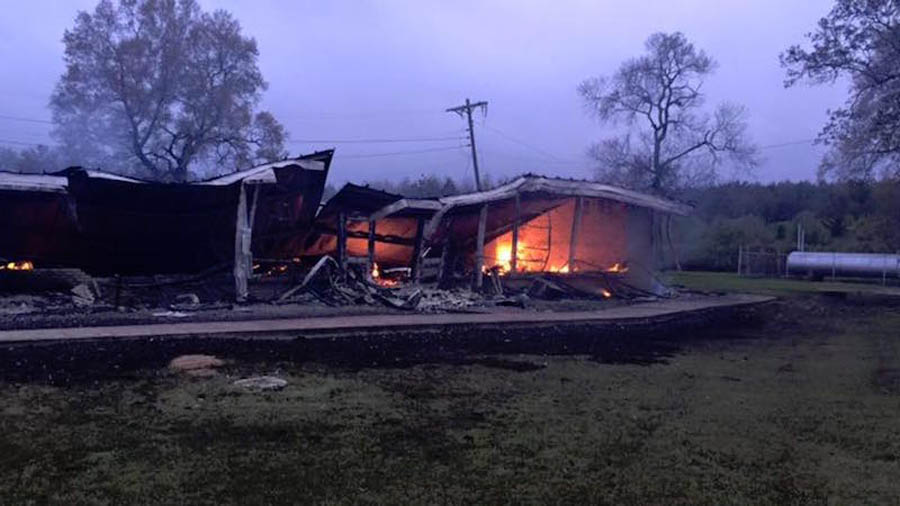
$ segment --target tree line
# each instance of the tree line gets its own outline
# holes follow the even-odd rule
[[[685,267],[698,269],[733,270],[736,266],[739,247],[784,254],[795,249],[798,225],[804,230],[807,249],[814,251],[899,252],[900,246],[900,182],[891,178],[876,181],[802,182],[784,182],[768,184],[750,183],[728,183],[691,190],[684,195],[696,206],[692,215],[677,221],[679,249]]]

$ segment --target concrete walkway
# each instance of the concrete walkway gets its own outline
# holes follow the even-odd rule
[[[168,336],[240,336],[274,334],[301,334],[306,337],[327,336],[346,333],[395,330],[402,331],[459,326],[517,326],[543,324],[604,323],[651,319],[679,314],[750,305],[771,301],[773,297],[750,295],[729,295],[725,296],[664,300],[616,307],[602,310],[573,312],[534,312],[526,311],[484,314],[455,313],[451,314],[401,314],[230,321],[176,323],[0,331],[0,344],[49,341],[153,337]]]

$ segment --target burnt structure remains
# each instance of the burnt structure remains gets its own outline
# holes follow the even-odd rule
[[[77,167],[49,175],[0,174],[0,256],[10,263],[25,261],[37,266],[77,268],[94,275],[188,274],[234,264],[239,299],[250,269],[250,257],[285,259],[293,257],[310,231],[321,197],[334,151],[325,151],[260,166],[209,180],[182,184],[155,183]]]
[[[76,167],[51,175],[0,174],[0,255],[5,269],[43,267],[78,268],[92,275],[195,274],[213,269],[231,270],[236,300],[247,299],[251,280],[260,278],[260,265],[274,265],[306,272],[328,255],[340,277],[353,269],[355,278],[382,286],[432,284],[442,288],[466,288],[478,292],[503,293],[503,286],[514,290],[533,284],[535,279],[554,279],[584,294],[598,296],[662,294],[664,289],[655,276],[662,247],[671,244],[668,235],[670,217],[689,213],[686,205],[603,184],[527,175],[490,190],[433,199],[410,198],[348,183],[321,207],[320,202],[333,155],[331,150],[260,166],[213,179],[185,184],[155,183]]]
[[[593,293],[609,296],[616,287],[627,287],[638,292],[660,294],[662,289],[655,276],[660,249],[667,243],[668,223],[672,215],[686,215],[690,209],[685,205],[603,184],[527,175],[492,190],[435,199],[410,199],[353,185],[346,185],[325,207],[317,220],[317,234],[303,254],[311,256],[333,255],[345,269],[348,263],[366,263],[371,271],[377,266],[381,269],[407,267],[414,281],[433,278],[440,281],[440,286],[469,285],[477,291],[485,286],[485,277],[504,277],[506,284],[531,275],[558,274],[586,286],[594,285]]]

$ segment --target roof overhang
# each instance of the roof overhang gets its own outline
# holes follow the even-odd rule
[[[63,193],[67,192],[67,177],[38,174],[25,174],[6,172],[0,172],[0,190]]]
[[[326,164],[324,161],[299,158],[297,159],[289,159],[262,165],[249,169],[218,177],[207,181],[195,183],[201,185],[223,186],[236,183],[240,181],[246,184],[276,184],[275,169],[291,167],[295,166],[305,170],[318,171],[326,171]]]
[[[586,181],[569,180],[539,176],[523,176],[511,182],[493,189],[485,191],[441,198],[440,202],[449,207],[455,207],[480,204],[512,198],[517,194],[533,192],[543,192],[563,196],[576,196],[607,199],[667,213],[685,216],[691,213],[691,206],[658,197],[605,184]]]

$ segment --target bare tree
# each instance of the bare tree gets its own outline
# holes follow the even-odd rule
[[[116,170],[124,165],[128,170],[160,180],[185,181],[194,167],[212,171],[233,170],[258,161],[283,158],[284,129],[270,113],[254,111],[267,85],[257,66],[258,51],[255,40],[242,35],[239,23],[226,11],[203,12],[194,0],[101,0],[93,12],[78,12],[74,28],[64,34],[66,68],[51,99],[56,136],[67,152],[81,164],[105,164]]]
[[[731,104],[720,105],[712,115],[702,113],[705,98],[701,90],[703,79],[715,69],[716,64],[704,51],[698,50],[680,33],[656,33],[647,38],[645,55],[625,61],[613,76],[589,79],[581,83],[577,90],[590,110],[603,122],[623,122],[629,131],[622,137],[607,139],[592,146],[588,153],[599,162],[598,178],[636,188],[649,189],[657,193],[668,193],[683,186],[712,181],[720,164],[726,157],[743,166],[754,166],[756,150],[747,140],[744,108]]]
[[[849,179],[875,177],[879,172],[887,176],[900,177],[900,84],[900,3],[896,0],[838,0],[828,15],[820,20],[816,31],[806,35],[813,47],[805,49],[797,45],[791,47],[781,55],[781,63],[787,70],[786,86],[790,87],[802,80],[818,83],[831,83],[844,75],[851,79],[851,93],[844,107],[829,112],[829,120],[819,136],[819,142],[833,147],[820,166],[820,175]]]

